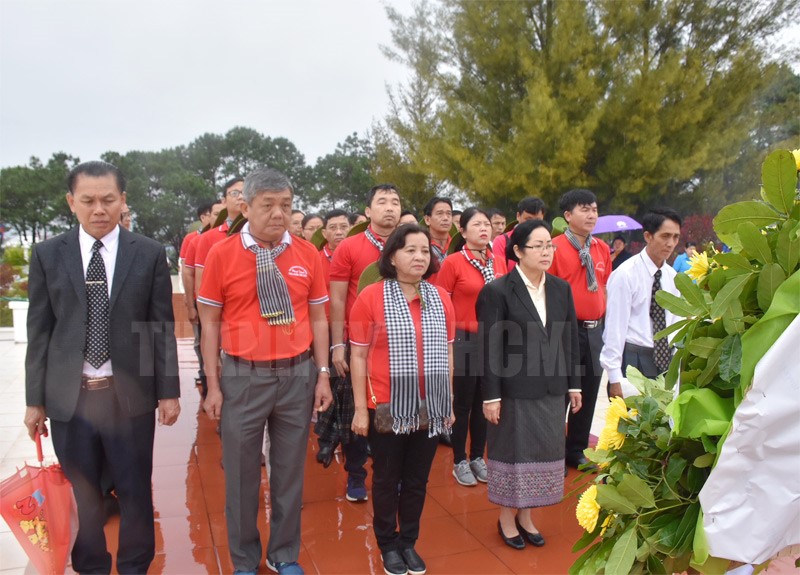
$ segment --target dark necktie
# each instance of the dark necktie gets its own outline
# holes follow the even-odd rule
[[[656,302],[656,292],[661,289],[661,278],[662,272],[660,269],[655,272],[652,290],[650,308],[650,315],[653,335],[666,328],[665,310]],[[661,373],[668,369],[670,361],[670,356],[668,343],[666,336],[656,340],[654,338],[654,356],[656,365]]]
[[[107,279],[105,266],[99,250],[103,247],[103,243],[97,239],[92,248],[92,256],[89,263],[86,276],[87,314],[87,321],[86,344],[84,356],[86,361],[97,369],[109,359],[109,303]]]

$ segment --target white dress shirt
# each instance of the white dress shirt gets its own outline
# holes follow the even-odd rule
[[[110,298],[119,242],[119,226],[117,226],[100,240],[104,245],[99,251],[105,266],[109,298]],[[85,279],[92,254],[92,249],[96,239],[89,235],[80,225],[79,230],[79,240],[83,269]],[[113,375],[111,360],[109,360],[96,369],[85,360],[83,366],[83,375],[90,377],[104,377]]]
[[[626,342],[643,347],[653,348],[654,344],[650,310],[654,273],[661,268],[661,289],[681,298],[674,282],[676,271],[665,263],[659,269],[644,250],[625,261],[611,274],[607,286],[607,307],[603,337],[604,344],[600,356],[601,366],[607,371],[609,383],[619,383],[622,378],[622,358]],[[670,326],[680,319],[665,310],[666,326]]]

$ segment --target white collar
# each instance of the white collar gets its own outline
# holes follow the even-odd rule
[[[666,260],[661,267],[657,267],[650,257],[647,253],[645,247],[640,253],[643,260],[646,268],[648,272],[649,276],[653,277],[657,271],[663,269],[666,264]]]
[[[525,285],[530,288],[533,288],[539,291],[543,289],[545,282],[547,274],[546,272],[542,274],[542,278],[538,286],[534,285],[521,269],[521,266],[517,265],[516,268]]]
[[[258,244],[253,238],[249,231],[249,222],[246,222],[243,226],[240,232],[241,241],[244,248],[247,249]],[[280,243],[292,244],[292,235],[286,230],[281,238]]]
[[[100,239],[107,251],[111,251],[115,247],[118,242],[120,233],[120,226],[117,225],[107,234]],[[79,227],[79,241],[82,251],[90,251],[94,245],[96,238],[95,238],[86,232],[81,224]]]

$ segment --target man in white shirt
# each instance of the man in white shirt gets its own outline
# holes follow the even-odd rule
[[[621,381],[628,366],[632,365],[648,377],[655,377],[667,370],[670,356],[669,345],[666,338],[654,341],[653,334],[676,322],[677,318],[662,308],[654,301],[653,294],[660,289],[681,296],[674,285],[675,270],[666,262],[678,244],[680,237],[681,218],[673,209],[653,209],[644,216],[642,222],[646,249],[624,262],[611,274],[607,287],[608,300],[600,363],[608,374],[608,397],[622,396]]]

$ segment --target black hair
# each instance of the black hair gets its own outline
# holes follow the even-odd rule
[[[685,248],[694,247],[698,246],[697,245],[694,241],[687,241],[685,244]]]
[[[537,228],[544,227],[548,232],[552,232],[552,228],[550,224],[544,220],[532,219],[519,224],[515,227],[508,240],[506,247],[506,258],[515,262],[520,262],[513,248],[516,246],[523,249],[531,233]]]
[[[426,204],[423,209],[423,214],[426,216],[431,216],[434,208],[436,204],[441,203],[445,203],[452,209],[453,207],[452,202],[449,198],[437,196],[433,196]]]
[[[334,209],[329,211],[324,215],[323,220],[323,225],[327,226],[328,221],[334,218],[343,216],[347,218],[349,223],[350,216],[345,210],[339,209]]]
[[[74,194],[74,189],[78,176],[83,175],[91,177],[101,177],[109,175],[114,176],[120,193],[125,193],[126,183],[124,176],[118,167],[110,163],[97,160],[99,161],[90,161],[82,163],[74,167],[69,173],[67,181],[68,190],[70,194]]]
[[[349,222],[351,226],[355,225],[358,218],[363,216],[365,218],[365,214],[361,212],[354,212],[349,214],[348,219]]]
[[[527,197],[519,202],[517,208],[517,214],[521,214],[525,212],[532,214],[536,214],[540,212],[545,215],[546,210],[546,206],[541,199],[533,197]]]
[[[458,209],[452,211],[452,213],[453,216],[458,216],[462,215],[463,212],[460,210],[456,210]]]
[[[237,183],[244,182],[244,177],[237,176],[232,178],[225,182],[222,188],[223,192],[223,196],[227,194],[228,189]]]
[[[401,211],[400,218],[405,217],[403,216],[409,215],[413,216],[415,220],[418,220],[418,216],[412,211],[407,209]]]
[[[378,191],[391,191],[400,196],[399,192],[394,184],[380,184],[372,187],[369,191],[366,198],[366,205],[367,207],[371,206],[372,201]]]
[[[613,245],[613,242],[619,240],[623,242],[623,244],[627,244],[627,243],[625,239],[622,235],[619,234],[613,237],[612,243]]]
[[[320,219],[323,223],[324,226],[325,221],[322,215],[315,213],[309,213],[304,216],[301,224],[303,229],[307,224],[307,223],[313,219]]]
[[[467,208],[462,212],[459,224],[460,232],[464,230],[472,218],[479,214],[485,215],[489,220],[490,218],[487,211],[481,208],[472,206]],[[453,247],[453,252],[460,251],[466,243],[466,240],[463,236],[462,232],[457,238],[456,243]]]
[[[668,219],[678,224],[679,228],[682,224],[682,219],[676,211],[670,208],[654,208],[649,210],[642,219],[642,225],[643,231],[648,232],[652,235],[658,231],[664,222],[664,221]]]
[[[490,208],[484,211],[491,221],[491,218],[497,215],[501,216],[506,219],[506,216],[500,209],[496,208]]]
[[[596,195],[588,189],[579,189],[572,189],[563,194],[559,200],[559,209],[561,213],[570,212],[577,206],[596,204],[597,200]]]
[[[304,212],[301,210],[297,209],[293,209],[291,212],[291,215],[302,214],[305,216]]]
[[[391,262],[391,258],[396,252],[405,247],[407,235],[422,233],[426,236],[430,246],[430,235],[427,229],[425,229],[416,224],[404,224],[397,227],[392,233],[387,240],[378,262],[379,273],[385,279],[397,279],[397,270]],[[439,264],[438,259],[431,254],[429,265],[422,277],[424,279],[428,278],[439,270]]]
[[[205,202],[199,206],[196,211],[198,219],[203,215],[207,214],[211,212],[213,207],[217,202]]]

